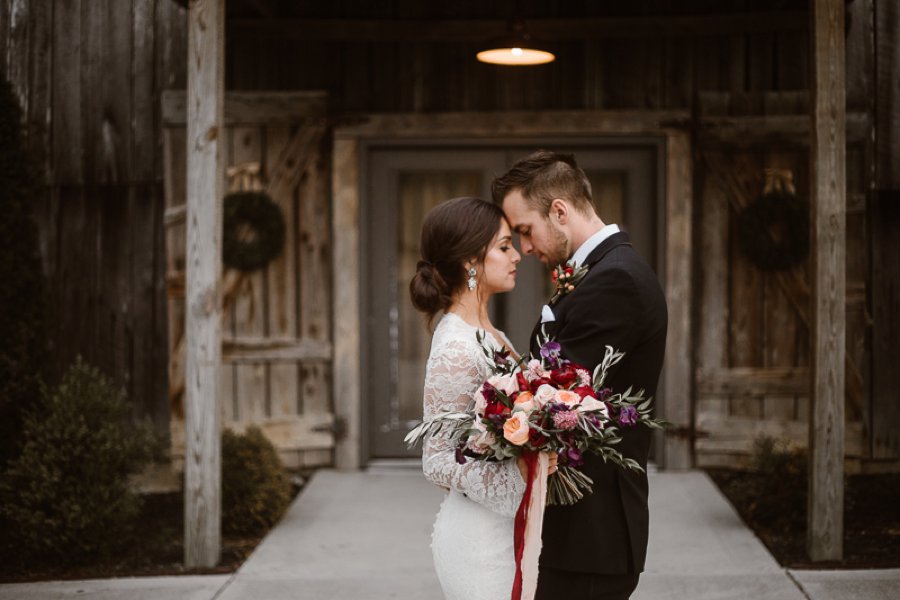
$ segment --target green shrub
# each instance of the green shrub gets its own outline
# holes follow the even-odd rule
[[[73,565],[108,555],[124,540],[138,508],[138,497],[129,487],[128,475],[138,471],[150,458],[155,448],[152,429],[131,424],[129,407],[123,393],[109,380],[79,358],[68,370],[58,388],[42,390],[41,402],[25,414],[21,454],[10,463],[0,484],[0,509],[9,526],[8,534],[25,556]]]
[[[275,448],[258,427],[252,425],[243,436],[227,430],[222,434],[222,527],[224,533],[235,535],[256,535],[264,532],[278,520],[291,500],[291,484]]]
[[[794,448],[786,441],[780,441],[768,436],[761,436],[754,441],[753,464],[755,474],[742,482],[743,492],[753,499],[749,509],[754,519],[763,524],[776,527],[789,527],[793,524],[801,527],[805,524],[807,487],[807,463],[805,450]]]
[[[0,241],[0,361],[0,469],[19,452],[20,447],[23,411],[39,399],[39,376],[47,358],[43,317],[43,273],[39,253],[37,229],[32,219],[32,207],[38,199],[38,186],[34,170],[25,154],[21,108],[9,82],[0,73]]]

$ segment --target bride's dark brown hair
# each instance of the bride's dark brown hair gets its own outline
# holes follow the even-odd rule
[[[434,208],[427,214],[423,223],[419,248],[421,259],[418,263],[416,272],[409,285],[411,301],[414,307],[425,314],[429,321],[439,312],[449,308],[456,293],[465,285],[467,277],[465,263],[473,258],[477,262],[483,262],[489,245],[499,231],[504,214],[497,205],[474,197],[460,197],[445,201]]]

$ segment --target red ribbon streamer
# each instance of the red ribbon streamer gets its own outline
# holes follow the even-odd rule
[[[530,503],[535,471],[537,464],[538,452],[524,452],[522,456],[526,462],[527,470],[526,487],[515,518],[514,527],[514,549],[516,570],[513,585],[511,600],[520,600],[522,591],[522,575],[521,562],[525,545],[525,531]]]

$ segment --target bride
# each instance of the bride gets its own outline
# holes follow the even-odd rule
[[[490,374],[486,358],[476,338],[476,332],[483,332],[486,344],[515,353],[507,337],[490,323],[487,307],[491,295],[514,289],[517,264],[521,257],[512,244],[510,228],[499,206],[476,198],[466,197],[450,199],[434,208],[423,222],[418,269],[410,284],[411,303],[431,320],[443,313],[435,329],[426,369],[424,396],[424,419],[445,411],[462,411],[469,408],[475,393]],[[440,434],[427,440],[423,452],[423,469],[427,479],[449,491],[437,515],[432,536],[432,551],[436,571],[446,600],[498,600],[509,597],[514,577],[513,520],[525,489],[526,468],[523,459],[494,462],[470,460],[460,465],[456,460],[454,444]],[[550,454],[550,473],[556,469],[556,455]]]

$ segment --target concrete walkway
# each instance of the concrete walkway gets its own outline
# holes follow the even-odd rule
[[[416,467],[374,467],[365,472],[349,473],[319,470],[283,519],[236,574],[229,576],[195,576],[0,585],[0,600],[41,600],[81,598],[104,600],[388,600],[441,599],[441,595],[431,562],[429,530],[444,493],[427,483]],[[780,568],[756,537],[744,525],[704,473],[651,473],[651,541],[647,567],[633,600],[681,599],[702,600],[895,600],[900,597],[900,570],[844,571],[796,571]]]

